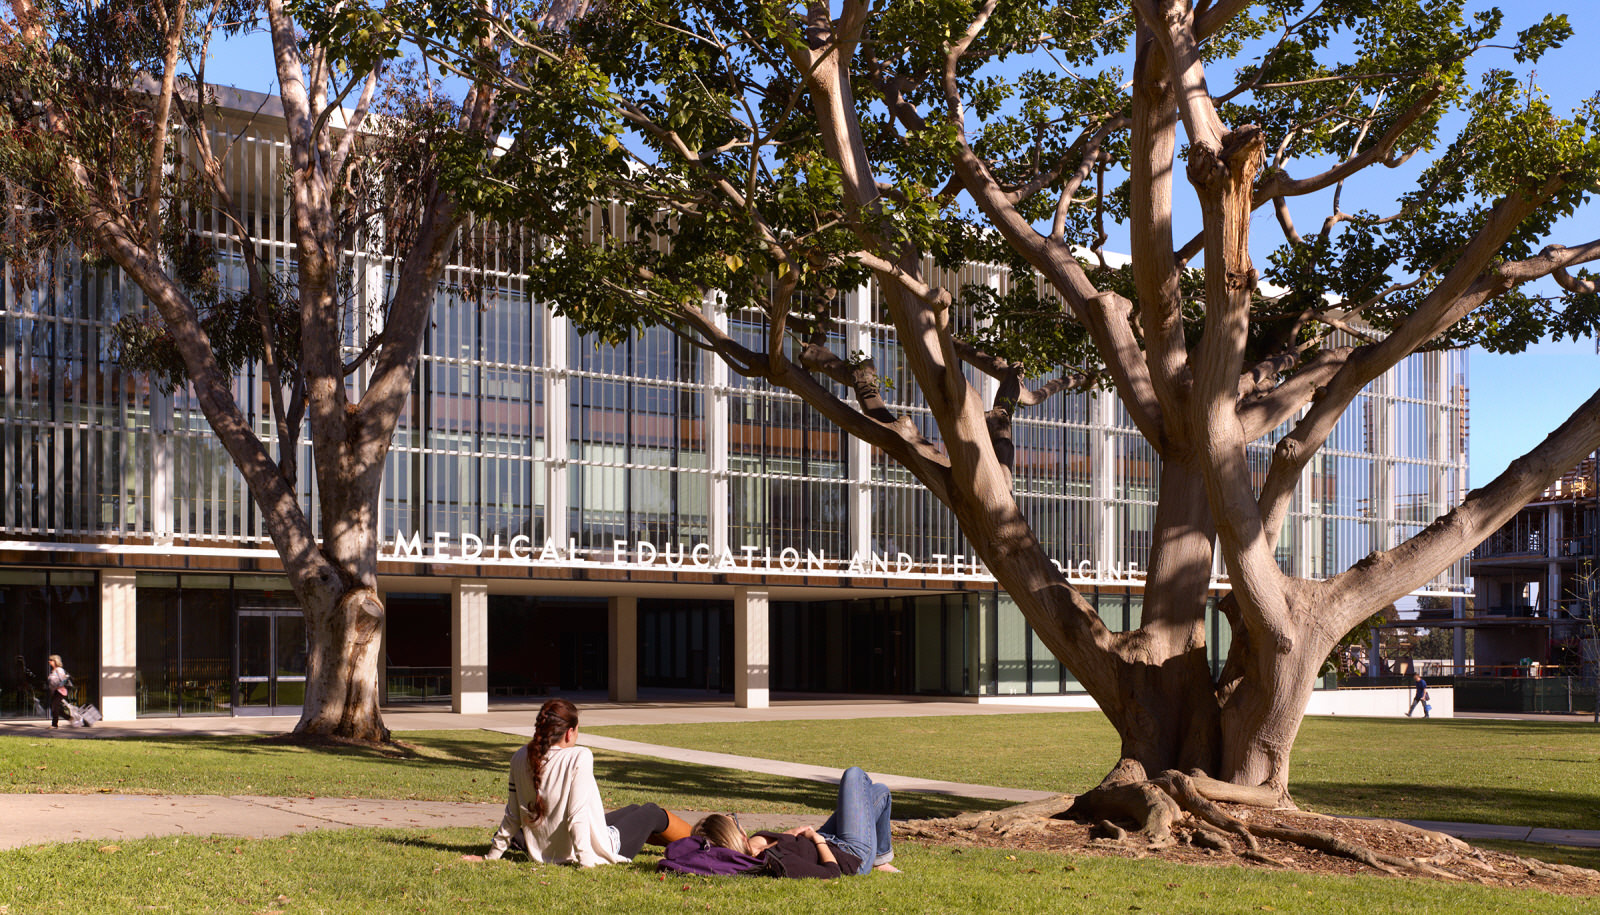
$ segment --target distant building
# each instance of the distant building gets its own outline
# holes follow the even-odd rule
[[[770,691],[1088,700],[965,546],[953,518],[899,466],[820,419],[793,396],[732,374],[719,360],[655,329],[615,349],[579,335],[541,305],[514,263],[496,263],[484,307],[443,293],[386,475],[381,510],[385,701],[440,700],[472,712],[495,696],[536,696],[557,690],[606,689],[623,699],[648,686],[730,693],[742,704],[764,704]],[[303,695],[305,629],[252,502],[188,392],[169,397],[109,360],[110,327],[120,315],[143,307],[138,291],[118,275],[83,265],[24,293],[8,280],[0,320],[0,717],[34,714],[31,680],[56,652],[110,719],[160,715],[296,714]],[[1468,364],[1464,353],[1419,353],[1370,385],[1308,467],[1278,548],[1279,562],[1295,575],[1325,577],[1422,529],[1465,492]],[[1015,420],[1016,488],[1037,535],[1114,630],[1140,624],[1158,460],[1112,396],[1062,396]],[[256,114],[233,163],[246,218],[282,262],[294,256],[280,181],[283,152],[269,99],[238,92],[237,108]],[[871,283],[847,293],[843,350],[875,352],[897,398],[912,392]],[[357,326],[377,320],[388,263],[353,253]],[[236,393],[265,436],[272,432],[255,367],[239,375]],[[973,265],[938,281],[1007,284],[1005,271]],[[1225,619],[1211,613],[1208,651],[1219,668],[1230,642]],[[759,340],[766,333],[760,314],[725,315],[734,334]],[[1436,594],[1465,594],[1464,561],[1425,589]],[[476,658],[488,658],[478,686],[451,687]],[[1275,439],[1251,447],[1264,473]],[[899,405],[920,422],[928,415],[916,402]],[[218,226],[196,226],[227,246]]]
[[[1579,675],[1585,662],[1585,636],[1593,638],[1587,622],[1600,602],[1600,535],[1600,464],[1593,456],[1560,478],[1473,551],[1470,568],[1474,583],[1475,672],[1486,676]],[[1588,664],[1593,664],[1593,647],[1589,648]],[[1584,677],[1593,678],[1592,666]]]

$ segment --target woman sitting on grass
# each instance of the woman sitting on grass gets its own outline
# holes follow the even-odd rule
[[[843,772],[834,813],[820,828],[800,827],[782,833],[760,832],[747,837],[734,818],[723,814],[711,814],[696,824],[690,838],[670,844],[660,865],[661,869],[699,872],[696,863],[711,856],[704,855],[707,846],[730,850],[749,857],[749,872],[781,877],[811,877],[826,878],[864,874],[873,869],[896,873],[890,833],[891,799],[888,787],[876,783],[858,766]],[[724,870],[710,870],[715,873],[728,873]]]
[[[512,756],[505,813],[486,856],[464,855],[469,862],[500,858],[516,843],[535,861],[546,863],[574,863],[582,867],[624,862],[636,855],[647,841],[662,845],[688,833],[688,824],[653,803],[631,805],[606,813],[594,775],[593,755],[589,749],[577,746],[578,715],[574,705],[563,699],[551,699],[540,709],[532,739]]]

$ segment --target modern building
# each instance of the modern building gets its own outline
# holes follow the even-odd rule
[[[1475,675],[1486,677],[1575,676],[1593,683],[1594,641],[1600,634],[1590,621],[1600,609],[1600,543],[1600,462],[1591,457],[1556,481],[1473,551],[1470,567],[1474,582],[1474,611],[1469,625],[1475,636]]]
[[[652,329],[613,349],[576,333],[520,281],[515,264],[453,268],[390,460],[382,501],[385,687],[388,701],[438,699],[472,712],[492,698],[601,687],[624,699],[646,686],[703,690],[759,706],[770,691],[1088,700],[965,547],[952,517],[896,464],[831,427],[792,396],[731,374],[719,360]],[[56,652],[108,717],[295,713],[303,693],[304,628],[253,504],[189,394],[166,395],[110,358],[110,326],[141,305],[136,289],[114,274],[84,263],[25,292],[8,275],[0,337],[0,717],[38,714],[27,674]],[[1424,527],[1466,488],[1467,363],[1464,353],[1420,353],[1371,385],[1309,468],[1278,553],[1294,574],[1325,576]],[[1112,397],[1073,394],[1016,419],[1016,488],[1040,538],[1114,629],[1139,624],[1158,461]],[[237,151],[234,172],[251,221],[281,259],[293,258],[278,179],[283,155],[266,107]],[[874,352],[899,398],[912,391],[871,283],[847,294],[843,350]],[[383,260],[353,252],[350,265],[364,303],[352,325],[374,320],[387,278]],[[265,436],[271,435],[259,377],[247,368],[235,390]],[[455,282],[466,269],[486,269],[491,290],[482,301],[464,301]],[[971,265],[944,281],[1006,284],[1002,271]],[[1464,561],[1429,586],[1436,593],[1465,593]],[[1212,614],[1210,650],[1219,666],[1229,644],[1226,621]],[[735,334],[764,335],[759,314],[724,316]],[[261,99],[240,92],[240,110],[257,111]],[[1272,443],[1254,446],[1265,468]]]

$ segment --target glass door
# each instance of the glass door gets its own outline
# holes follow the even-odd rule
[[[238,715],[299,715],[302,710],[305,692],[307,644],[303,614],[297,609],[243,605],[239,610],[237,651],[238,655],[235,710]]]

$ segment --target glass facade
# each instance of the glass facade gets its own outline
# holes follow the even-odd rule
[[[60,655],[63,667],[72,675],[75,692],[68,697],[75,705],[98,701],[100,600],[93,572],[22,571],[0,568],[0,716],[11,718],[48,717],[49,701],[45,684],[50,654]]]
[[[135,694],[139,716],[175,716],[296,713],[303,700],[307,642],[301,613],[285,578],[274,576],[140,573],[137,578]]]
[[[845,577],[852,556],[910,557],[917,564],[971,554],[953,518],[897,464],[839,432],[790,394],[742,377],[664,330],[643,331],[615,349],[575,332],[525,288],[517,256],[501,251],[489,261],[451,266],[388,463],[378,519],[383,543],[420,535],[535,550],[550,543],[569,561],[606,562],[619,543],[649,543],[671,568],[691,569],[696,553],[795,557]],[[39,277],[31,290],[8,282],[0,324],[0,537],[27,550],[83,541],[165,546],[176,557],[198,548],[270,549],[254,505],[186,389],[167,396],[111,359],[110,325],[144,307],[138,291],[114,274],[86,267]],[[1307,469],[1280,540],[1279,561],[1292,574],[1326,577],[1420,529],[1466,489],[1466,355],[1424,352],[1369,386]],[[982,590],[912,597],[773,602],[773,685],[794,690],[1013,695],[1077,690],[1004,595]],[[1017,417],[1015,490],[1045,549],[1070,569],[1145,568],[1160,464],[1114,397],[1072,393]],[[272,623],[271,658],[235,659],[236,627],[269,624],[240,621],[239,584],[203,584],[198,576],[152,573],[139,577],[138,662],[142,714],[212,714],[258,698],[217,687],[224,659],[230,677],[246,659],[285,692],[262,701],[274,706],[293,700],[293,633]],[[493,595],[492,625],[541,660],[517,661],[509,650],[490,666],[491,689],[505,696],[604,683],[604,607],[575,596],[562,612],[550,600]],[[730,679],[726,604],[676,599],[668,590],[640,604],[640,682],[725,689]],[[94,616],[75,617],[80,586],[34,564],[3,571],[33,583],[0,581],[5,655],[22,653],[36,669],[49,645],[93,659]],[[390,694],[426,700],[447,694],[448,598],[390,594]],[[930,427],[871,284],[841,293],[836,347],[874,356],[896,409]],[[280,187],[282,145],[258,131],[234,164],[246,218],[285,266],[293,255]],[[350,347],[376,327],[393,265],[378,256],[351,254]],[[1112,628],[1138,625],[1138,585],[1100,591],[1087,585]],[[260,379],[252,368],[238,377],[235,395],[270,446],[276,448]],[[767,329],[761,314],[716,312],[734,338],[762,346]],[[1010,283],[1005,271],[975,265],[933,276],[942,285]],[[1429,590],[1464,593],[1464,562],[1441,574]],[[551,628],[532,622],[548,611],[587,621]],[[1251,447],[1259,478],[1269,460],[1272,440]],[[1220,657],[1227,644],[1225,625],[1213,625],[1212,651]],[[15,677],[6,681],[6,703],[23,702]],[[238,259],[222,266],[242,286]],[[299,484],[313,512],[308,471]]]

